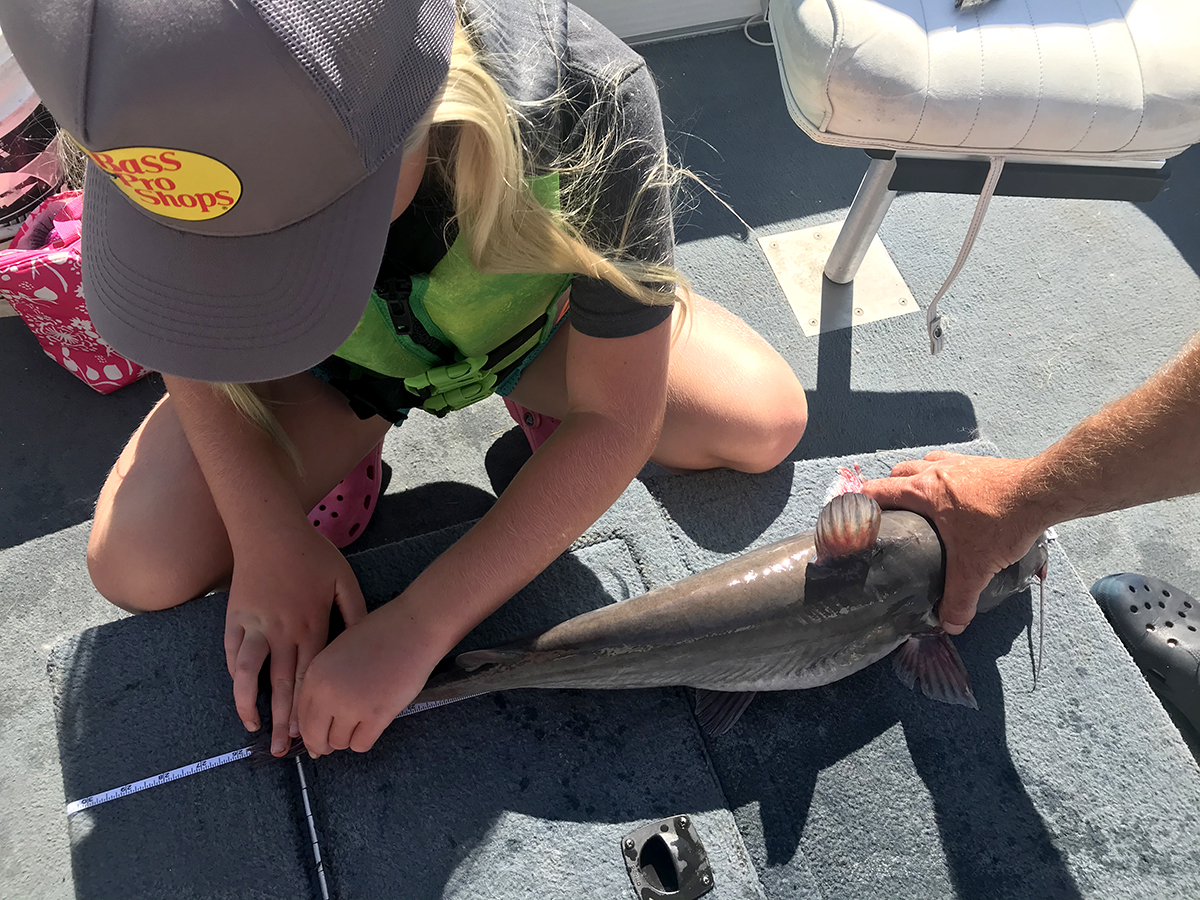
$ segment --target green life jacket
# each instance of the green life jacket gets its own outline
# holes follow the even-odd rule
[[[412,404],[438,415],[465,407],[490,395],[509,372],[514,371],[528,353],[548,341],[565,305],[565,293],[573,277],[568,274],[487,274],[479,272],[470,261],[467,237],[460,233],[444,256],[427,275],[413,275],[407,297],[389,293],[387,285],[377,285],[357,327],[333,355],[378,374],[402,380],[413,397]],[[556,172],[529,180],[533,195],[548,209],[559,209],[559,178]]]

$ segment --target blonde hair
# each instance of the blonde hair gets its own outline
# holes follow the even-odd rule
[[[549,169],[562,175],[561,202],[555,209],[541,205],[529,185],[530,168],[520,129],[524,114],[486,69],[464,26],[456,27],[448,76],[426,115],[405,140],[404,153],[410,153],[429,136],[426,171],[439,179],[453,197],[453,220],[468,243],[471,262],[482,273],[572,273],[600,279],[644,303],[663,306],[677,299],[667,286],[687,284],[682,275],[672,267],[633,258],[627,245],[638,238],[633,233],[638,206],[654,192],[673,189],[684,171],[670,165],[662,148],[630,139],[622,141],[611,130],[599,131],[591,122],[578,149],[556,156]],[[605,246],[590,225],[609,161],[637,147],[644,143],[643,164],[648,170],[619,229],[615,245]],[[259,394],[249,385],[216,382],[213,388],[278,442],[299,470],[300,455]],[[535,106],[541,110],[567,102],[561,92]],[[616,83],[606,85],[613,98],[598,102],[615,103]]]
[[[648,286],[682,283],[683,276],[670,266],[645,262],[628,255],[635,213],[652,192],[673,188],[679,182],[679,170],[669,164],[664,151],[643,140],[619,138],[614,129],[597,130],[593,120],[613,117],[583,115],[589,126],[578,149],[558,155],[548,168],[564,176],[559,208],[547,208],[538,201],[526,181],[530,168],[520,129],[523,115],[482,64],[480,55],[462,27],[456,29],[448,77],[429,115],[429,169],[449,189],[454,200],[456,224],[469,241],[471,261],[481,273],[573,273],[600,279],[647,304],[671,303],[672,296]],[[595,230],[589,228],[609,161],[639,151],[646,174],[626,213],[614,246],[603,246]],[[568,102],[562,92],[533,105],[540,112]],[[613,95],[597,103],[615,103],[616,83],[601,86],[601,93]]]

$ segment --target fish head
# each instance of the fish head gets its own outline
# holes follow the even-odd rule
[[[842,611],[855,610],[854,616],[898,635],[930,631],[938,625],[933,611],[941,594],[944,577],[944,553],[934,528],[923,516],[907,511],[880,511],[875,501],[862,494],[847,493],[830,500],[819,515],[815,537],[816,559],[808,566],[805,607],[810,610],[817,606]]]
[[[871,592],[890,600],[891,616],[899,632],[913,634],[937,629],[941,626],[935,611],[943,590],[945,565],[943,547],[934,528],[928,520],[916,513],[896,510],[886,513],[881,524],[878,551],[871,565],[866,586]]]
[[[994,609],[1010,597],[1023,591],[1037,579],[1045,579],[1048,560],[1049,539],[1044,532],[1036,540],[1023,557],[996,574],[980,594],[977,611],[981,613]]]

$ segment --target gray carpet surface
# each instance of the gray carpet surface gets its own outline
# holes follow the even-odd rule
[[[713,898],[760,898],[758,880],[710,766],[683,690],[613,692],[531,691],[474,698],[393,723],[373,750],[364,755],[338,754],[316,762],[313,786],[334,882],[344,897],[389,897],[401,883],[408,897],[469,897],[622,898],[634,895],[622,856],[621,837],[646,822],[684,813],[693,819],[716,873]],[[467,637],[458,650],[488,647],[659,585],[678,575],[678,562],[666,554],[662,523],[643,491],[635,491],[620,502],[580,544]],[[462,532],[456,529],[361,554],[354,559],[371,606],[389,599]]]
[[[916,448],[985,436],[1004,455],[1028,455],[1044,447],[1102,404],[1134,388],[1200,327],[1200,153],[1195,147],[1172,161],[1173,173],[1163,194],[1148,204],[995,198],[969,262],[942,306],[955,323],[946,353],[929,358],[920,315],[908,315],[810,339],[803,336],[754,240],[725,208],[699,191],[679,221],[677,261],[700,290],[744,318],[778,348],[809,390],[810,426],[792,459]],[[127,436],[162,391],[154,379],[101,398],[48,360],[18,319],[0,321],[0,610],[0,899],[64,900],[76,895],[63,802],[65,795],[46,660],[52,646],[82,629],[123,616],[94,593],[83,562],[89,516],[104,476]],[[867,162],[862,152],[817,146],[793,126],[784,108],[773,50],[751,46],[739,32],[641,47],[660,83],[668,133],[685,163],[703,175],[761,235],[843,219]],[[392,479],[370,527],[352,551],[382,545],[482,516],[528,452],[500,403],[490,400],[443,420],[420,416],[389,435],[383,455]],[[1196,593],[1200,587],[1200,499],[1193,496],[1061,526],[1062,542],[1087,584],[1112,571],[1144,571]],[[923,308],[952,264],[971,216],[972,197],[900,195],[883,223],[880,236]],[[791,476],[774,471],[758,478],[729,477],[724,499],[712,481],[706,513],[737,520],[715,536],[666,488],[659,492],[679,527],[680,561],[712,558],[758,541],[791,501]],[[797,839],[769,826],[757,844],[750,826],[764,804],[726,775],[721,779],[766,884],[835,884],[839,861],[791,851]],[[949,849],[937,827],[897,837],[888,838],[914,872],[943,867],[923,882],[934,897],[969,889],[960,872],[971,848]],[[1131,843],[1116,841],[1107,869],[1111,896],[1142,896],[1135,874],[1145,865],[1153,885],[1165,878],[1163,863],[1118,854]],[[1091,766],[1077,770],[1080,786],[1103,793],[1087,813],[1116,830],[1126,781],[1091,777]],[[873,773],[834,753],[842,765],[820,770],[813,798],[825,784],[851,792]],[[1078,849],[1042,872],[1067,872],[1077,891],[1090,891]],[[935,811],[933,791],[911,780],[916,767],[901,754],[881,770],[906,769],[909,787],[927,792],[926,809]],[[1159,776],[1153,792],[1170,823],[1177,793]],[[1089,747],[1065,719],[1047,730]],[[1197,870],[1180,851],[1180,883],[1194,883]],[[1119,772],[1137,780],[1144,758],[1133,754]],[[816,800],[792,817],[817,828]],[[874,742],[899,741],[907,732],[894,723]],[[1027,784],[1039,815],[1055,821],[1041,795]],[[876,855],[846,850],[847,867],[861,857],[875,867]],[[1148,830],[1150,857],[1168,852]],[[1020,846],[1044,846],[1035,828]],[[1005,735],[1021,720],[1014,712],[1003,719]],[[891,896],[892,882],[882,881],[877,896]],[[879,687],[897,688],[884,670]],[[511,885],[504,899],[527,895]],[[1061,565],[1050,576],[1057,591]]]
[[[1044,669],[1033,691],[1033,654],[1037,641],[1036,594],[1020,594],[955,638],[981,709],[973,710],[936,703],[902,687],[886,661],[823,689],[759,695],[733,731],[707,746],[768,897],[873,898],[899,896],[914,898],[1190,898],[1200,893],[1200,832],[1194,812],[1200,799],[1200,772],[1177,731],[1071,569],[1060,544],[1052,546],[1046,598]],[[754,543],[778,539],[813,523],[837,465],[862,464],[864,477],[882,477],[896,463],[926,448],[805,462],[777,476],[787,484],[786,503],[764,531],[752,518],[763,502],[732,506],[728,474],[649,479],[646,486],[667,511],[688,510],[669,522],[676,545],[695,572],[729,557],[729,544],[761,530]],[[981,441],[955,447],[961,452],[995,456],[995,445]]]
[[[645,822],[683,813],[692,817],[715,868],[714,898],[760,898],[760,887],[681,690],[482,698],[396,722],[368,755],[340,754],[308,764],[311,792],[330,883],[337,897],[386,898],[403,885],[405,897],[484,896],[623,897],[631,890],[619,839]],[[163,613],[130,618],[89,630],[58,645],[50,659],[65,792],[73,800],[242,746],[247,742],[232,707],[221,647],[224,595],[213,595]],[[293,765],[275,763],[259,769],[237,762],[92,808],[69,820],[76,895],[89,898],[220,897],[280,898],[312,895],[313,872]],[[644,490],[636,489],[594,527],[589,536],[468,637],[460,649],[492,645],[681,576],[681,565],[669,555],[664,521]],[[372,608],[390,599],[463,531],[453,528],[356,555],[351,559]]]
[[[1200,802],[1200,774],[1176,731],[1090,600],[1054,557],[1042,684],[1032,691],[1030,595],[1016,597],[957,640],[982,708],[976,711],[935,703],[900,686],[884,662],[828,688],[760,696],[729,736],[703,739],[684,690],[592,692],[524,691],[476,698],[394,723],[370,754],[337,754],[311,765],[316,820],[336,897],[384,898],[402,884],[408,897],[625,897],[630,889],[619,838],[644,822],[682,813],[693,817],[711,855],[719,897],[912,898],[1191,897],[1200,889],[1200,839],[1192,812]],[[66,794],[70,800],[245,744],[231,704],[220,644],[223,596],[215,595],[171,611],[104,624],[58,646],[51,660]],[[94,808],[70,821],[75,884],[80,897],[295,896],[311,873],[292,767],[236,764]],[[810,527],[839,464],[862,462],[866,476],[882,474],[904,454],[891,453],[798,463],[778,470],[780,508],[770,519],[755,517],[764,503],[735,503],[745,478],[724,471],[689,477],[653,475],[634,485],[575,547],[467,638],[459,650],[491,646],[707,567],[736,552]],[[462,533],[460,526],[355,555],[352,560],[371,606],[387,601]],[[986,441],[958,446],[963,452],[994,453]]]
[[[225,602],[213,595],[155,615],[136,616],[94,628],[55,647],[48,669],[55,695],[64,790],[69,802],[247,746],[247,735],[232,705],[222,648]],[[307,835],[292,766],[284,764],[255,769],[243,760],[77,812],[68,819],[76,893],[78,898],[268,898],[311,895]]]

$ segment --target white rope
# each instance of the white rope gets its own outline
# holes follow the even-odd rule
[[[945,328],[937,311],[938,303],[952,284],[961,270],[969,255],[981,226],[1002,171],[1005,159],[1003,156],[990,157],[988,175],[978,200],[968,231],[953,267],[927,309],[927,327],[932,355],[937,355],[944,347]]]
[[[757,46],[770,47],[774,46],[773,40],[769,41],[761,41],[750,35],[749,28],[753,25],[758,25],[767,24],[769,20],[768,14],[757,14],[747,19],[743,25],[742,29],[746,39]]]

